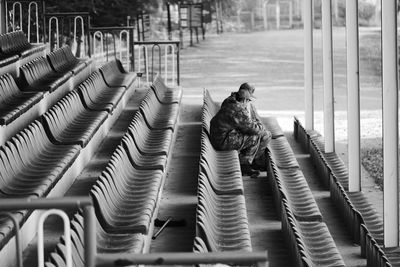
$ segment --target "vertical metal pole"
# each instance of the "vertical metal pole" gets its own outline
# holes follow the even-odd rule
[[[166,3],[167,9],[167,21],[168,19],[167,23],[168,35],[168,40],[171,40],[172,38],[172,27],[171,20],[170,3],[168,2]]]
[[[398,82],[397,73],[398,69],[397,64],[397,0],[382,0],[382,76],[383,98],[383,130],[384,186],[384,247],[395,247],[399,245],[399,213],[398,206],[399,202],[398,177]]]
[[[264,1],[263,4],[263,8],[262,10],[263,14],[264,30],[267,30],[268,26],[267,15],[267,2]]]
[[[314,88],[313,79],[313,0],[305,0],[303,5],[304,11],[304,76],[305,98],[305,125],[306,129],[310,130],[314,130],[314,97],[313,92]]]
[[[255,20],[254,13],[252,10],[250,14],[251,16],[251,31],[254,31],[255,25]]]
[[[217,1],[215,1],[215,6],[216,22],[216,30],[217,34],[221,33],[219,31],[219,10],[218,12],[219,7]]]
[[[280,29],[280,5],[279,0],[276,4],[276,25],[277,29]]]
[[[324,126],[325,148],[326,153],[334,152],[335,150],[334,118],[334,103],[333,80],[333,62],[332,39],[332,25],[331,0],[322,0],[322,24],[323,46],[323,70],[324,92]]]
[[[93,206],[85,206],[83,210],[84,210],[84,227],[85,233],[84,237],[85,251],[85,266],[88,267],[95,267],[96,256],[97,252],[96,241],[96,219],[95,215],[94,208]]]
[[[356,192],[361,191],[361,178],[360,143],[360,97],[359,74],[359,48],[358,25],[358,0],[346,0],[346,26],[347,48],[347,72],[348,106],[348,150],[349,172],[349,192]]]
[[[293,26],[293,3],[291,2],[289,2],[289,28],[292,28]]]
[[[5,8],[5,0],[0,0],[0,34],[2,34],[6,32],[6,26],[7,22]]]

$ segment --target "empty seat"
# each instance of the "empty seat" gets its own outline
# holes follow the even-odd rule
[[[45,132],[43,125],[39,121],[34,121],[25,129],[12,138],[12,141],[8,141],[3,149],[1,158],[5,168],[0,168],[0,174],[3,179],[0,190],[4,195],[17,196],[45,196],[48,192],[72,164],[81,151],[79,145],[56,145],[52,144]]]
[[[149,155],[141,154],[137,148],[132,136],[128,133],[123,136],[122,140],[122,144],[125,149],[128,153],[128,156],[132,165],[137,169],[142,170],[148,170],[159,169],[164,171],[167,163],[167,155]]]
[[[42,116],[45,128],[49,135],[53,137],[54,142],[58,144],[78,144],[85,147],[102,124],[106,119],[109,114],[105,111],[94,111],[85,109],[77,91],[73,91],[62,99],[54,106]]]
[[[95,71],[78,87],[78,91],[84,101],[84,106],[92,110],[99,111],[103,110],[111,113],[121,100],[126,90],[122,87],[116,88],[111,88],[106,85],[101,75],[98,71]]]
[[[251,251],[252,249],[244,196],[242,195],[218,195],[214,192],[206,179],[199,179],[198,192],[198,199],[196,223],[197,231],[197,236],[201,238],[207,246],[207,250],[212,252],[225,251]]]
[[[13,78],[10,74],[6,74],[0,77],[0,125],[5,125],[9,124],[16,119],[21,115],[26,112],[28,112],[31,107],[39,102],[43,97],[43,93],[41,92],[24,93],[18,88]]]
[[[22,31],[13,31],[15,32],[5,33],[0,35],[0,55],[17,55],[21,57],[25,57],[34,53],[41,52],[45,50],[45,46],[42,44],[35,45],[29,43],[25,35]]]
[[[171,145],[173,136],[173,132],[169,130],[150,130],[146,124],[143,115],[139,112],[137,112],[129,125],[128,132],[131,136],[137,148],[141,154],[146,155],[150,155],[154,156],[159,155],[168,155]]]
[[[299,168],[299,165],[291,148],[290,145],[285,137],[277,137],[279,138],[272,139],[269,144],[268,146],[271,152],[272,160],[276,163],[279,168]]]
[[[51,67],[49,63],[46,58],[42,56],[35,59],[22,66],[21,67],[21,76],[18,82],[20,89],[24,91],[47,91],[52,92],[58,89],[63,85],[72,77],[72,73],[69,72],[65,73],[56,73]]]
[[[138,233],[147,234],[149,229],[151,220],[155,209],[158,196],[163,176],[162,170],[138,170],[132,166],[127,153],[120,145],[114,153],[106,170],[102,174],[94,186],[92,187],[91,194],[94,200],[97,215],[103,228],[106,232],[113,233],[123,230],[129,233]]]
[[[158,73],[155,78],[151,85],[152,91],[153,89],[155,93],[157,98],[161,103],[166,104],[172,104],[174,103],[179,104],[181,100],[182,96],[182,92],[181,88],[177,87],[172,88],[165,85],[161,76]]]
[[[139,110],[143,115],[148,126],[152,129],[160,129],[165,130],[169,129],[174,130],[178,117],[179,105],[164,105],[160,104],[155,95],[154,90],[148,90],[147,94],[141,102]]]
[[[106,84],[110,87],[125,87],[126,89],[130,88],[133,84],[137,76],[133,73],[129,73],[125,72],[121,63],[118,59],[114,59],[114,60],[108,62],[99,68],[99,70],[103,77]]]

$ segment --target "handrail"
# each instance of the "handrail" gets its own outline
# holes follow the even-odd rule
[[[22,30],[22,6],[21,2],[14,2],[12,6],[13,7],[12,11],[13,9],[13,17],[12,24],[13,22],[12,28],[13,26],[13,31],[16,31],[15,26],[16,26],[15,24],[16,6],[19,5],[19,15],[20,19],[19,21],[21,29],[19,30]]]
[[[267,251],[259,252],[246,252],[237,251],[233,252],[220,252],[198,253],[183,252],[173,253],[161,253],[139,254],[131,255],[133,254],[98,254],[96,258],[96,267],[128,266],[141,264],[154,265],[183,265],[223,263],[227,264],[242,265],[256,264],[258,266],[268,266],[268,255]]]
[[[156,52],[154,52],[156,47],[158,47],[159,57],[159,73],[161,73],[161,59],[162,57],[161,52],[161,48],[159,44],[153,44],[151,52],[152,63],[151,70],[151,75],[152,75],[151,79],[153,82],[154,68],[154,53]]]
[[[77,41],[77,25],[79,19],[81,23],[81,34],[80,39],[83,43],[82,44],[83,49],[82,53],[84,53],[85,49],[84,42],[85,31],[84,30],[84,21],[83,17],[78,15],[74,17],[74,27],[73,44],[74,42],[78,50],[78,46],[81,44],[78,42]]]
[[[143,46],[144,52],[144,58],[145,64],[144,62],[146,74],[146,82],[149,83],[149,77],[148,60],[148,52],[147,47],[143,45],[139,45],[138,51],[139,49],[138,62],[138,71],[141,72],[141,49]]]
[[[82,209],[84,218],[84,226],[85,262],[85,266],[90,267],[94,266],[97,252],[96,247],[96,219],[92,199],[89,197],[65,197],[61,198],[8,198],[0,200],[0,211],[30,210],[41,209]]]
[[[172,64],[172,69],[171,80],[172,78],[171,85],[174,86],[175,84],[174,80],[175,74],[175,62],[174,58],[175,50],[173,45],[172,44],[169,44],[165,45],[165,75],[164,81],[166,85],[168,82],[168,52],[169,48],[171,50]]]
[[[23,266],[22,253],[22,248],[20,240],[20,235],[19,231],[20,229],[19,224],[16,218],[12,213],[6,212],[5,213],[1,213],[0,215],[4,215],[10,218],[12,221],[14,225],[16,246],[17,260],[17,267],[21,267]]]
[[[72,255],[71,242],[70,223],[68,215],[64,211],[56,209],[50,209],[43,213],[40,217],[38,223],[38,267],[44,267],[44,229],[43,231],[44,226],[44,222],[49,215],[56,215],[60,216],[63,220],[64,224],[64,234],[66,250],[66,267],[72,267]]]
[[[30,42],[31,28],[31,7],[33,6],[35,7],[36,15],[35,19],[36,25],[36,43],[39,43],[39,10],[37,2],[30,2],[28,8],[28,28],[27,32],[28,38],[28,42]]]
[[[161,41],[140,41],[134,42],[134,46],[137,46],[139,50],[138,60],[139,68],[137,72],[141,72],[140,66],[141,58],[141,48],[144,47],[152,45],[152,56],[154,55],[154,46],[158,46],[162,45],[166,46],[165,49],[165,69],[164,67],[165,73],[168,69],[168,59],[167,61],[168,53],[168,48],[173,48],[172,51],[172,85],[174,85],[174,78],[176,74],[176,78],[177,84],[178,86],[180,83],[180,55],[179,57],[180,41],[178,40],[165,40]],[[161,73],[161,60],[159,60],[159,65],[160,63],[159,69]],[[175,51],[174,46],[176,46],[176,62],[175,59],[175,55],[174,57]],[[167,73],[165,76],[165,81],[167,81]],[[146,68],[146,74],[148,77],[148,71]],[[154,68],[152,65],[152,72]],[[176,65],[176,72],[175,69],[175,63]],[[152,63],[154,61],[152,57]],[[161,49],[160,52],[161,54]]]
[[[130,49],[130,40],[129,31],[125,30],[121,30],[119,36],[119,54],[120,60],[124,66],[122,54],[123,51],[122,46],[122,38],[125,33],[126,36],[126,60],[125,65],[126,63],[126,69],[129,71],[130,52],[129,47]]]
[[[59,29],[58,18],[54,16],[53,16],[49,18],[49,41],[48,39],[50,46],[51,46],[51,37],[52,37],[51,33],[52,23],[53,19],[55,21],[56,31],[56,38],[55,42],[57,45],[56,49],[57,48],[61,47],[59,45]],[[51,47],[49,48],[52,49]]]

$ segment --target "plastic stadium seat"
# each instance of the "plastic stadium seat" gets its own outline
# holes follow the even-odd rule
[[[162,77],[158,74],[151,85],[152,91],[153,89],[155,93],[157,98],[160,102],[160,103],[167,104],[179,104],[181,100],[182,96],[182,90],[178,87],[171,88],[171,87],[166,86],[162,79]]]
[[[30,108],[37,103],[43,98],[43,93],[41,92],[24,93],[18,88],[13,78],[10,74],[6,74],[0,77],[0,125],[6,125],[12,122],[22,114],[29,111]]]
[[[22,91],[47,91],[52,92],[58,89],[68,81],[73,75],[71,72],[61,73],[56,73],[51,67],[49,63],[45,57],[39,57],[22,66],[21,67],[21,76],[18,83],[19,86]]]
[[[122,87],[118,88],[111,88],[106,85],[101,75],[98,71],[94,71],[78,88],[78,91],[81,97],[84,101],[84,106],[92,110],[99,111],[105,110],[111,114],[114,108],[115,108],[122,98],[126,90]]]
[[[132,166],[127,153],[120,145],[113,155],[108,166],[91,190],[91,194],[94,200],[97,215],[101,224],[106,232],[113,233],[124,230],[128,233],[138,233],[147,234],[155,208],[163,176],[162,170],[138,170]]]
[[[49,135],[53,137],[56,144],[78,144],[83,147],[85,147],[102,124],[107,118],[109,114],[105,111],[94,111],[85,109],[77,92],[78,91],[73,91],[62,99],[54,106],[42,116],[45,128]]]
[[[131,88],[137,76],[133,73],[128,73],[123,70],[123,67],[121,63],[118,59],[114,59],[114,60],[108,62],[99,68],[99,70],[103,77],[106,84],[110,87],[124,87],[127,89]]]

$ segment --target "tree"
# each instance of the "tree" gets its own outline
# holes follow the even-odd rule
[[[46,0],[46,8],[47,12],[89,12],[91,15],[91,22],[93,26],[121,26],[126,25],[126,17],[130,16],[132,17],[143,11],[150,12],[154,10],[158,5],[158,0],[71,0],[67,1],[63,0]]]

